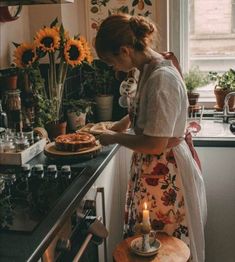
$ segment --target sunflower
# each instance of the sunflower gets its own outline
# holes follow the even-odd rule
[[[38,30],[40,31],[36,33],[35,39],[35,43],[38,48],[45,52],[55,52],[60,46],[60,37],[58,31],[54,28],[45,27],[45,28]]]
[[[64,50],[64,54],[66,62],[70,65],[74,67],[74,66],[79,65],[82,63],[85,58],[85,55],[84,48],[80,40],[74,39],[69,39],[65,45]]]
[[[23,68],[31,66],[36,60],[37,58],[35,45],[27,43],[22,43],[16,48],[13,55],[14,57],[14,62],[18,67]]]
[[[79,39],[81,42],[83,46],[85,55],[85,60],[86,58],[87,62],[91,64],[93,60],[93,56],[92,55],[91,50],[87,42],[83,36],[82,35]]]

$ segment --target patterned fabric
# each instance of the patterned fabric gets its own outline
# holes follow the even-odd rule
[[[178,172],[177,167],[172,149],[168,148],[162,155],[149,155],[137,153],[134,153],[132,159],[131,172],[131,176],[128,187],[125,212],[125,224],[124,231],[125,237],[130,236],[134,234],[134,227],[136,223],[140,223],[142,220],[142,214],[144,202],[146,202],[150,211],[150,221],[153,230],[162,231],[181,239],[189,245],[188,230],[185,214],[183,193],[181,189],[182,185],[180,177],[177,173]]]

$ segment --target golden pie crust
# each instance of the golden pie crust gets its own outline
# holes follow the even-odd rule
[[[62,151],[77,152],[81,151],[86,150],[95,146],[96,146],[96,138],[91,134],[87,132],[82,132],[80,131],[76,133],[62,135],[58,136],[55,140],[55,146],[57,150]]]
[[[107,121],[105,122],[101,122],[94,124],[95,123],[90,123],[84,126],[83,128],[79,129],[79,131],[85,131],[96,135],[104,133],[106,130],[110,130],[113,126],[116,123],[114,122]]]

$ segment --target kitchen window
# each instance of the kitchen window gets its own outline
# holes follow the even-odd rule
[[[234,68],[235,62],[235,0],[223,0],[221,4],[221,0],[212,0],[208,1],[200,0],[168,0],[169,18],[169,50],[173,50],[179,59],[183,72],[187,72],[192,66],[198,66],[203,72],[216,71],[222,73],[230,68]],[[210,85],[198,89],[200,96],[200,102],[206,106],[212,108],[215,102],[215,97],[213,93],[214,85],[210,83]],[[220,7],[222,3],[223,8]]]

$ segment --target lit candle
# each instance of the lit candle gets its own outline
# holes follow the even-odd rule
[[[150,225],[149,216],[149,210],[147,208],[147,204],[145,201],[144,205],[143,214],[143,222],[142,220],[143,225]]]

